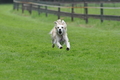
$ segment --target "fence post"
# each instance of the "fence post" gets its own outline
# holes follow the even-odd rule
[[[40,5],[38,5],[38,15],[40,15]]]
[[[29,13],[32,14],[32,4],[30,4]]]
[[[85,16],[86,24],[88,23],[88,8],[87,7],[88,5],[85,1],[84,4],[84,8],[85,6],[84,11]]]
[[[100,4],[101,10],[100,8],[101,16],[101,23],[103,23],[103,10],[102,6],[103,8],[103,3]]]
[[[60,7],[58,7],[58,19],[60,19]],[[57,5],[60,6],[60,4]]]
[[[71,13],[71,21],[74,21],[74,4],[72,4]]]
[[[24,4],[22,2],[22,13],[24,13]]]
[[[19,3],[17,3],[17,12],[19,9]]]
[[[47,6],[45,6],[46,18],[48,16],[47,11],[48,13],[47,9]]]
[[[13,10],[17,9],[16,8],[16,3],[14,1],[13,6]]]

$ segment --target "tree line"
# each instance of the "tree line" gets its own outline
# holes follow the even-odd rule
[[[0,3],[12,3],[14,1],[12,0],[0,0]]]

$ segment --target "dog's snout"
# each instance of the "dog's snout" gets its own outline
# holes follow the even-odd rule
[[[60,30],[59,28],[59,34],[63,33],[62,32],[61,28]]]

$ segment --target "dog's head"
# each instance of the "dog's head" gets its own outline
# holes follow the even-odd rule
[[[60,20],[55,21],[55,28],[57,32],[59,35],[63,35],[66,31],[67,29],[67,25],[64,20],[58,19]]]

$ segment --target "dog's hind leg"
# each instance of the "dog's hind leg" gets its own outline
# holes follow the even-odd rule
[[[56,47],[55,46],[55,42],[56,42],[53,38],[52,41],[52,48]]]
[[[55,44],[52,44],[52,48],[56,47],[55,46]]]

